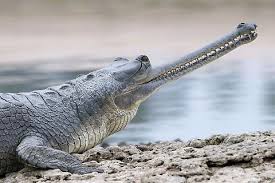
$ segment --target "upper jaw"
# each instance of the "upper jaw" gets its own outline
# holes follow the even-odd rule
[[[248,43],[256,39],[257,38],[257,34],[256,29],[257,29],[257,25],[253,24],[248,24],[242,23],[237,26],[237,28],[238,36],[234,38],[234,41],[237,42],[241,41],[244,45],[244,43]]]

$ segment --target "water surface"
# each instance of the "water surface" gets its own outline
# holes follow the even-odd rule
[[[106,140],[114,144],[123,141],[129,143],[135,143],[164,140],[200,138],[209,136],[218,133],[241,133],[262,130],[275,130],[275,78],[274,35],[275,29],[272,17],[275,17],[275,3],[271,1],[248,1],[244,3],[237,1],[216,1],[206,2],[197,0],[192,3],[185,1],[135,1],[131,3],[121,0],[116,0],[115,3],[95,1],[60,1],[56,4],[51,1],[35,1],[27,5],[25,0],[18,3],[2,3],[0,7],[0,92],[9,92],[30,91],[36,89],[42,89],[52,85],[58,84],[109,64],[116,56],[126,56],[132,58],[140,54],[147,54],[152,61],[152,65],[158,65],[175,59],[214,40],[224,34],[230,31],[240,22],[256,22],[259,26],[259,36],[256,41],[233,52],[218,61],[192,73],[177,81],[167,85],[141,105],[137,115],[124,131],[118,133]]]

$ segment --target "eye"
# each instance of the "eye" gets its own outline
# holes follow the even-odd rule
[[[130,61],[126,58],[118,57],[114,59],[114,62],[119,61]]]
[[[135,59],[142,62],[150,62],[148,57],[145,55],[140,55],[140,56]]]

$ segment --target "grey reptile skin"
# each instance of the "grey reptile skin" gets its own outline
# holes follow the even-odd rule
[[[253,41],[257,36],[255,24],[250,24],[240,23],[233,32],[212,43],[205,47],[169,64],[159,67],[153,69],[147,56],[142,55],[132,61],[122,58],[117,59],[109,66],[67,82],[58,86],[54,86],[43,90],[21,93],[0,93],[0,175],[19,170],[26,165],[43,169],[53,169],[57,168],[63,171],[67,171],[72,173],[83,174],[93,172],[102,172],[102,170],[83,165],[80,160],[70,154],[73,153],[81,153],[101,143],[104,139],[112,134],[121,130],[132,120],[136,113],[140,104],[150,96],[155,91],[167,82],[177,79],[189,72],[202,66],[222,56],[241,45]]]

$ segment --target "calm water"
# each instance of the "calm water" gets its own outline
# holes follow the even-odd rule
[[[275,130],[275,61],[273,63],[262,65],[263,60],[232,60],[228,58],[222,58],[217,62],[194,72],[183,78],[164,87],[141,106],[137,116],[128,126],[125,130],[111,137],[107,141],[112,143],[116,143],[124,141],[130,143],[136,143],[163,140],[172,140],[178,138],[186,139],[210,136],[217,133],[237,133],[262,130]],[[71,79],[81,74],[85,74],[89,70],[66,71],[52,71],[46,62],[37,64],[31,64],[25,67],[7,66],[1,68],[0,75],[1,92],[29,91],[34,89],[43,88]],[[96,60],[82,60],[82,63],[95,63]],[[112,59],[106,59],[109,63]]]
[[[125,1],[121,0],[107,1],[47,1],[32,1],[32,3],[23,0],[17,3],[0,1],[0,92],[9,92],[30,91],[36,89],[42,89],[52,85],[58,84],[110,63],[114,57],[121,56],[134,57],[140,54],[146,54],[151,58],[153,66],[175,59],[212,41],[223,34],[229,32],[237,24],[241,22],[256,22],[259,26],[259,36],[253,44],[243,47],[224,57],[218,61],[192,73],[181,79],[165,86],[141,106],[137,115],[124,131],[118,133],[109,138],[106,142],[115,143],[122,142],[135,143],[164,140],[200,138],[209,136],[218,133],[239,133],[263,130],[275,130],[275,40],[274,31],[275,4],[273,0],[253,1],[213,1],[209,2],[197,0],[191,2],[178,0],[166,1],[155,0],[145,1]]]

